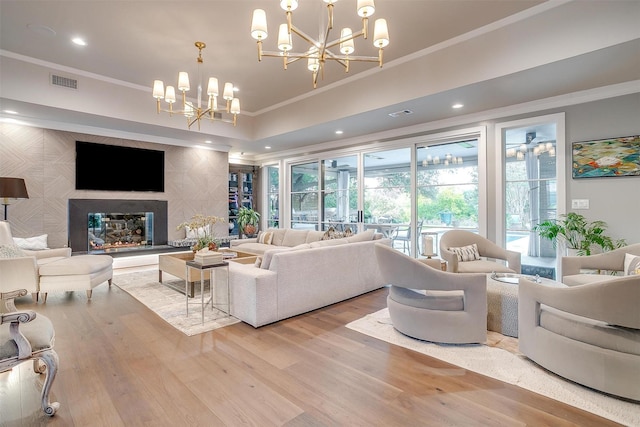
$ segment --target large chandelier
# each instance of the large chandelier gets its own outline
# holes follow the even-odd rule
[[[277,45],[280,52],[262,51],[262,42],[268,36],[265,10],[259,9],[254,10],[251,29],[251,36],[257,40],[258,50],[258,60],[261,61],[263,56],[282,58],[285,71],[289,64],[303,59],[307,59],[307,68],[312,72],[314,89],[317,87],[318,74],[324,73],[324,65],[327,60],[335,61],[342,65],[348,73],[350,61],[377,62],[381,68],[383,64],[383,48],[389,44],[389,38],[386,19],[376,19],[374,27],[373,45],[379,49],[377,57],[359,56],[353,56],[355,49],[354,40],[359,37],[368,38],[368,18],[373,15],[375,11],[374,0],[357,0],[357,13],[362,19],[362,29],[354,34],[350,28],[343,28],[338,39],[330,41],[329,34],[333,27],[333,12],[334,4],[339,0],[322,0],[327,3],[328,19],[326,28],[319,41],[308,35],[292,24],[292,13],[298,6],[298,0],[280,0],[280,7],[286,11],[286,23],[279,25],[278,41]],[[310,45],[307,51],[302,53],[293,53],[292,33],[296,34]],[[329,49],[339,45],[339,53],[333,52]]]
[[[196,103],[187,100],[186,94],[190,89],[189,76],[187,72],[179,72],[178,77],[178,90],[182,92],[182,109],[178,110],[173,110],[173,105],[176,101],[175,89],[174,86],[166,86],[165,92],[163,80],[154,80],[153,91],[153,96],[157,101],[157,111],[159,115],[161,111],[168,112],[170,116],[174,114],[183,114],[187,119],[187,123],[189,130],[193,124],[197,122],[199,131],[201,119],[207,119],[211,121],[221,121],[227,123],[231,123],[236,127],[237,119],[237,115],[240,114],[240,103],[239,99],[234,97],[234,87],[232,83],[225,83],[222,97],[226,102],[226,110],[219,111],[217,103],[217,99],[219,94],[218,79],[214,77],[210,77],[208,81],[207,92],[208,99],[205,107],[202,104],[202,84],[201,67],[203,63],[202,54],[202,49],[206,48],[206,43],[197,41],[195,45],[198,50],[198,55],[197,59],[198,67],[198,76],[197,99]],[[161,100],[164,99],[169,105],[169,110],[161,110]],[[232,118],[224,117],[222,113],[231,114]]]

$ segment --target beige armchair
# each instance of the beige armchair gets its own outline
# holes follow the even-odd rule
[[[447,263],[447,270],[456,273],[489,273],[493,272],[512,273],[521,273],[521,254],[518,252],[507,250],[497,245],[491,241],[477,234],[464,230],[449,230],[443,234],[440,240],[440,255]],[[457,255],[449,248],[458,248],[470,245],[476,244],[481,259],[468,261],[460,261]],[[493,260],[503,260],[507,262],[506,266],[502,263]]]
[[[26,361],[32,360],[35,373],[46,374],[41,395],[41,405],[45,415],[53,416],[60,406],[58,402],[49,402],[49,396],[50,390],[58,369],[58,357],[53,348],[55,332],[51,322],[46,316],[38,315],[33,311],[18,311],[7,313],[0,313],[0,372],[4,372]],[[18,296],[26,295],[26,290],[19,290],[6,293],[9,299]]]
[[[411,337],[428,341],[444,343],[482,343],[486,341],[487,325],[487,307],[486,274],[459,275],[441,271],[382,244],[376,244],[375,253],[384,282],[391,284],[387,301],[389,312],[393,326],[400,332]]]
[[[38,301],[39,283],[39,266],[48,263],[71,256],[71,248],[59,248],[57,249],[48,249],[35,251],[27,250],[22,250],[25,256],[9,258],[0,258],[0,292],[6,292],[17,289],[25,289],[31,294],[34,301]],[[13,239],[10,227],[8,221],[0,221],[0,246],[5,245],[14,245]]]
[[[640,243],[627,246],[603,253],[587,256],[564,256],[561,261],[562,271],[562,282],[567,285],[572,286],[602,281],[602,280],[614,278],[617,276],[597,274],[599,272],[622,272],[624,268],[625,254],[640,255]],[[590,274],[582,273],[581,270],[597,270],[595,274]]]
[[[552,287],[521,278],[518,287],[518,327],[519,349],[526,356],[543,367],[570,380],[604,392],[634,400],[640,400],[640,309],[640,276],[625,276],[584,285]]]

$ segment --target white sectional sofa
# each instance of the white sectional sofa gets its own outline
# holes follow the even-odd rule
[[[350,237],[328,240],[320,240],[325,233],[306,230],[280,229],[266,232],[274,232],[272,244],[257,243],[258,238],[231,241],[231,249],[259,254],[256,264],[229,263],[229,279],[231,306],[231,315],[253,326],[258,327],[342,301],[382,287],[386,284],[379,271],[374,250],[376,242],[391,245],[391,241],[371,232],[363,232]]]

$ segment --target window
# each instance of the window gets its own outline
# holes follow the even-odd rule
[[[280,221],[279,208],[279,166],[267,166],[267,198],[268,208],[267,227],[272,228],[279,228]]]

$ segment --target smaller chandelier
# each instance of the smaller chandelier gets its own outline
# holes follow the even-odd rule
[[[259,9],[254,10],[251,29],[251,36],[257,40],[258,52],[258,60],[261,61],[263,56],[282,58],[284,70],[289,64],[306,58],[308,70],[312,72],[313,86],[317,87],[318,74],[324,73],[324,65],[327,60],[338,62],[345,68],[345,72],[349,72],[349,65],[350,61],[371,62],[377,62],[381,68],[383,64],[383,48],[389,44],[389,38],[386,19],[376,19],[374,27],[373,45],[378,48],[378,57],[360,56],[353,56],[355,49],[354,40],[359,37],[368,38],[368,18],[373,15],[375,11],[374,0],[357,0],[357,13],[362,19],[362,29],[354,34],[350,28],[343,28],[338,39],[330,41],[328,36],[333,28],[333,12],[334,4],[339,0],[322,0],[327,3],[328,17],[326,29],[320,36],[320,41],[316,40],[292,24],[292,13],[298,6],[298,0],[280,0],[280,7],[286,11],[286,22],[279,26],[278,40],[277,44],[279,52],[262,50],[262,42],[268,36],[265,10]],[[304,53],[293,53],[292,33],[297,35],[311,46]],[[335,46],[339,46],[339,54],[329,50]]]
[[[232,83],[225,83],[222,97],[226,102],[226,110],[219,111],[217,103],[217,99],[219,94],[218,79],[214,77],[210,77],[208,81],[207,92],[208,99],[206,106],[202,106],[202,91],[201,66],[203,62],[202,55],[202,49],[206,48],[206,43],[197,41],[195,45],[199,52],[197,60],[198,66],[198,76],[197,99],[196,103],[187,100],[186,94],[190,89],[189,76],[187,72],[179,72],[178,77],[178,90],[182,92],[182,110],[174,110],[173,105],[176,101],[175,86],[166,86],[165,92],[163,80],[154,80],[153,89],[153,96],[157,102],[157,112],[159,115],[161,111],[168,112],[170,116],[174,114],[183,114],[187,119],[187,123],[189,130],[193,124],[197,122],[199,131],[201,119],[207,119],[211,121],[221,121],[227,123],[231,123],[236,127],[237,119],[237,115],[240,114],[240,103],[239,99],[234,97],[234,87]],[[161,109],[161,101],[163,98],[169,105],[169,109],[165,110]],[[223,117],[223,113],[231,114],[233,118],[227,118]]]

